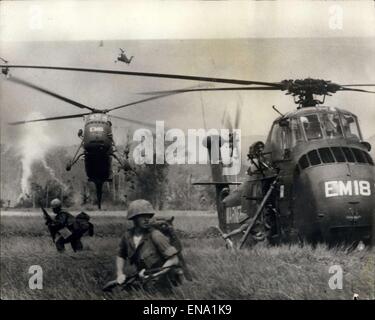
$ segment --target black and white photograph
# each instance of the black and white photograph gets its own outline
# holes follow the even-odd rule
[[[0,160],[1,178],[0,201],[0,267],[2,300],[148,300],[142,315],[230,315],[234,310],[228,300],[375,300],[375,1],[369,1],[89,1],[0,1]],[[212,305],[192,304],[182,310],[151,304],[156,300],[211,300]]]

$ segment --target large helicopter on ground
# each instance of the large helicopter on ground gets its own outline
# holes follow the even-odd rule
[[[286,80],[279,82],[268,82],[171,74],[63,67],[6,65],[2,67],[60,70],[188,80],[239,85],[235,86],[185,89],[154,92],[150,93],[164,96],[191,92],[214,91],[249,91],[254,90],[273,91],[284,91],[293,97],[298,109],[279,116],[273,123],[266,142],[258,142],[250,146],[248,156],[252,165],[248,171],[248,178],[237,191],[231,192],[230,185],[239,183],[228,181],[222,172],[223,167],[222,163],[211,165],[213,181],[202,183],[216,185],[217,208],[220,227],[225,231],[244,222],[238,220],[233,209],[240,207],[250,221],[240,242],[241,247],[259,222],[267,231],[267,238],[274,243],[292,241],[296,238],[313,242],[324,241],[332,243],[344,241],[363,241],[369,244],[374,236],[375,192],[375,171],[374,162],[369,153],[371,146],[363,138],[356,115],[341,108],[322,106],[326,97],[341,91],[371,93],[375,92],[354,87],[374,87],[375,84],[354,84],[342,85],[329,81],[316,79]],[[220,147],[224,142],[221,137],[208,136],[205,143],[209,150],[215,145]],[[323,100],[318,100],[316,96],[322,96]]]
[[[326,242],[332,244],[345,243],[355,244],[362,240],[365,244],[371,244],[374,238],[375,202],[375,171],[374,162],[369,153],[371,145],[363,139],[357,116],[341,108],[322,106],[326,97],[340,91],[349,91],[375,93],[375,91],[351,88],[355,86],[375,86],[374,84],[340,85],[328,81],[307,78],[302,80],[285,80],[279,83],[270,83],[263,87],[215,88],[221,90],[282,90],[293,96],[298,109],[282,115],[275,107],[273,107],[280,115],[273,123],[265,143],[258,141],[252,144],[247,155],[251,163],[247,173],[247,179],[244,183],[230,182],[223,174],[223,163],[211,164],[212,182],[197,182],[196,185],[212,185],[216,186],[217,208],[220,229],[231,234],[242,234],[239,243],[240,249],[251,235],[252,242],[266,239],[271,243],[307,241],[311,243]],[[220,149],[225,140],[218,136],[211,136],[204,142],[210,153],[213,147]],[[211,91],[216,89],[200,89],[178,90],[173,92]],[[238,128],[239,113],[237,109],[235,124],[228,124],[232,128]],[[230,186],[241,184],[239,188],[231,191]],[[159,90],[158,94],[172,92]],[[315,96],[323,96],[323,100],[318,100]],[[241,220],[241,213],[245,213],[246,217]],[[235,141],[229,141],[233,147]]]

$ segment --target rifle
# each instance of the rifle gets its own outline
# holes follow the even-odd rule
[[[265,207],[266,203],[271,195],[276,186],[279,181],[278,180],[278,174],[275,179],[270,186],[259,207],[252,220],[246,230],[244,235],[241,239],[240,241],[239,248],[240,250],[242,248],[250,233],[256,221],[262,212],[264,207]],[[250,217],[246,218],[249,219]]]
[[[51,225],[53,222],[53,220],[41,203],[39,203],[41,209],[43,213],[43,217],[45,221],[45,225],[47,225],[49,231],[53,241],[55,240],[56,233],[53,230],[51,226]]]
[[[102,289],[103,292],[112,292],[113,289],[117,287],[121,287],[121,290],[125,290],[135,285],[141,285],[152,279],[154,274],[166,269],[171,269],[175,267],[176,266],[170,266],[166,267],[161,267],[157,268],[149,269],[144,272],[144,275],[150,276],[146,279],[142,279],[139,274],[139,272],[136,272],[126,277],[125,283],[119,284],[117,281],[117,279],[107,282]]]
[[[230,249],[232,252],[234,249],[234,245],[231,239],[227,238],[224,237],[224,233],[220,228],[219,226],[216,226],[216,228],[220,233],[221,237],[225,240],[226,244],[226,247]]]

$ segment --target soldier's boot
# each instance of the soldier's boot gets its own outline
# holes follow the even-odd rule
[[[56,241],[55,244],[57,251],[61,253],[65,251],[65,241],[63,237],[59,237]]]
[[[71,246],[74,252],[81,251],[83,250],[83,245],[80,239],[75,239],[71,240]]]

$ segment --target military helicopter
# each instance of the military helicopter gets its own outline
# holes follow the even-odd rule
[[[89,181],[93,182],[96,186],[97,204],[99,209],[101,209],[102,195],[102,188],[105,181],[112,181],[112,157],[116,160],[120,169],[124,169],[128,174],[137,174],[128,159],[129,149],[125,148],[123,156],[120,155],[116,147],[113,136],[111,118],[119,119],[127,122],[149,127],[151,125],[145,122],[108,114],[110,112],[133,105],[163,97],[164,95],[143,99],[122,105],[107,109],[96,109],[78,102],[56,93],[21,79],[10,75],[8,71],[3,69],[3,73],[7,76],[8,81],[16,83],[43,93],[70,104],[81,109],[88,109],[90,112],[24,121],[19,121],[8,123],[11,125],[18,125],[35,122],[70,119],[83,117],[85,121],[84,129],[79,129],[78,136],[81,140],[81,142],[71,161],[66,166],[66,170],[70,171],[72,167],[79,159],[84,158],[85,170]]]
[[[132,57],[128,58],[125,52],[122,48],[119,48],[120,52],[121,51],[117,58],[118,59],[114,62],[117,63],[118,61],[123,62],[127,64],[130,64],[132,60],[134,57],[135,56],[130,56]]]
[[[242,183],[239,188],[231,192],[230,185],[238,185],[238,182],[229,182],[222,173],[223,164],[210,165],[214,182],[197,182],[196,185],[216,185],[217,209],[220,229],[235,235],[244,233],[239,240],[239,249],[251,235],[253,243],[265,239],[253,230],[262,230],[270,243],[293,242],[301,242],[306,241],[310,243],[326,242],[332,245],[340,243],[358,244],[361,240],[366,244],[371,244],[374,234],[375,196],[375,171],[374,162],[369,153],[371,145],[364,141],[356,115],[346,110],[334,107],[322,106],[326,96],[340,91],[375,92],[361,89],[352,89],[350,85],[342,86],[328,81],[312,79],[286,80],[278,84],[280,90],[285,90],[294,97],[294,102],[298,105],[297,110],[283,115],[273,106],[280,115],[273,123],[266,142],[258,141],[250,145],[248,157],[251,163],[246,181]],[[211,136],[205,142],[210,154],[213,143],[220,146],[223,142],[221,137]],[[313,95],[323,95],[323,100],[316,100]],[[238,127],[238,109],[234,128]],[[247,216],[241,221],[240,214],[244,212]],[[269,88],[275,88],[273,83]],[[251,223],[244,224],[245,220]]]
[[[222,175],[223,163],[212,165],[213,181],[200,183],[215,185],[216,189],[219,225],[225,231],[246,221],[250,221],[240,242],[240,247],[245,243],[255,225],[260,223],[267,230],[267,239],[273,243],[289,242],[295,239],[306,240],[314,243],[322,241],[332,243],[362,241],[369,244],[374,236],[375,192],[375,171],[374,162],[369,153],[371,145],[363,140],[357,116],[349,111],[336,107],[322,106],[326,97],[341,91],[368,93],[375,92],[355,87],[374,87],[375,84],[353,84],[341,85],[330,81],[318,79],[284,80],[280,82],[269,82],[172,74],[64,67],[7,65],[2,67],[60,70],[187,80],[242,85],[237,86],[183,89],[165,91],[147,92],[154,95],[171,95],[192,92],[215,91],[284,91],[293,97],[298,109],[283,115],[275,108],[280,115],[273,123],[265,144],[260,141],[250,146],[248,156],[252,166],[248,171],[248,178],[237,191],[231,192],[230,186],[239,182],[230,182]],[[224,142],[221,137],[208,136],[205,143],[210,152],[213,146],[221,146]],[[233,208],[239,207],[248,215],[242,222],[234,219]]]
[[[270,243],[293,242],[301,242],[306,241],[310,243],[326,242],[332,245],[340,243],[357,244],[361,241],[370,245],[374,237],[375,195],[375,171],[374,162],[369,153],[371,145],[363,139],[357,116],[341,108],[322,106],[326,97],[340,91],[349,91],[375,93],[375,91],[351,88],[355,86],[375,86],[374,84],[340,85],[328,81],[307,78],[302,80],[285,80],[279,83],[269,83],[266,87],[236,88],[215,88],[221,90],[282,90],[293,96],[298,109],[283,115],[273,106],[280,115],[273,123],[266,142],[258,141],[250,146],[248,156],[251,163],[246,181],[231,193],[230,186],[240,184],[236,182],[229,182],[223,174],[223,164],[211,165],[213,182],[197,182],[196,185],[212,185],[216,186],[218,220],[220,229],[235,235],[244,233],[239,240],[240,249],[251,235],[253,241],[264,240],[254,230],[262,230]],[[213,146],[220,146],[225,142],[220,136],[210,136],[205,142],[210,154]],[[213,89],[178,90],[179,93],[197,91],[209,91]],[[235,128],[238,127],[239,114],[237,109]],[[241,221],[240,214],[244,212],[247,216]],[[322,100],[315,99],[314,95],[323,96]],[[170,91],[159,91],[158,93],[166,93]]]

